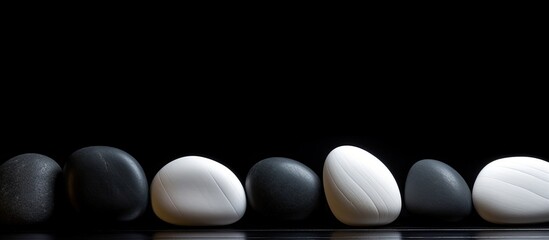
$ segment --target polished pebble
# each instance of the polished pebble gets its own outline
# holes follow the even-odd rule
[[[266,217],[284,220],[302,220],[308,217],[315,209],[318,205],[321,195],[322,185],[319,177],[312,169],[298,161],[292,159],[281,157],[270,157],[262,160],[253,165],[249,171],[245,183],[245,187],[249,202],[252,208]]]
[[[486,165],[477,176],[473,187],[472,196],[475,209],[483,219],[489,222],[499,224],[524,224],[549,222],[549,162],[536,158],[530,157],[518,156],[516,157],[509,157],[496,160]]]
[[[107,146],[91,146],[76,150],[70,156],[64,167],[64,173],[67,184],[67,189],[72,207],[85,218],[93,218],[99,221],[130,221],[136,219],[144,213],[148,204],[148,181],[142,168],[135,158],[128,153],[120,149]]]
[[[164,221],[175,225],[190,226],[211,226],[226,225],[234,223],[243,217],[247,204],[245,192],[241,182],[233,172],[225,166],[213,160],[199,156],[185,156],[169,162],[158,171],[151,184],[151,195],[152,207],[157,217]]]
[[[368,152],[360,148],[354,146],[344,145],[333,149],[328,155],[324,163],[323,178],[324,189],[329,206],[335,217],[344,224],[355,226],[376,226],[388,224],[396,220],[400,213],[402,205],[401,195],[396,181],[389,169],[377,158]]]
[[[458,221],[463,219],[471,213],[472,208],[471,191],[463,177],[454,169],[445,163],[437,160],[426,159],[416,162],[410,169],[406,178],[404,198],[406,209],[417,216],[438,219],[448,221]]]

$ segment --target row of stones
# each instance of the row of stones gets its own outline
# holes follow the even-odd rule
[[[305,220],[322,200],[322,186],[329,207],[335,217],[344,224],[355,226],[372,226],[388,224],[396,220],[403,208],[399,187],[389,169],[377,158],[363,149],[353,146],[341,146],[334,149],[327,156],[324,165],[322,181],[315,172],[305,165],[289,158],[277,157],[268,158],[258,162],[249,170],[244,186],[231,170],[216,161],[198,156],[186,156],[170,162],[159,170],[149,186],[142,168],[132,156],[120,149],[104,146],[93,146],[80,149],[71,154],[63,169],[52,159],[43,155],[30,153],[16,156],[0,166],[0,222],[10,224],[24,224],[45,222],[52,216],[55,205],[56,187],[60,180],[65,185],[71,205],[76,211],[84,215],[119,221],[129,221],[141,216],[146,209],[150,193],[152,208],[157,217],[171,224],[189,226],[224,225],[235,223],[243,217],[248,203],[252,209],[267,217],[285,220]],[[549,221],[549,162],[529,157],[511,157],[496,160],[485,166],[476,178],[472,192],[460,174],[447,164],[436,160],[422,160],[415,163],[408,172],[404,192],[404,204],[408,211],[414,214],[450,221],[458,221],[469,215],[474,208],[484,220],[494,223],[536,223]]]

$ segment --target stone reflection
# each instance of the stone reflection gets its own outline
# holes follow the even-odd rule
[[[111,233],[99,234],[97,233],[93,234],[89,234],[84,233],[76,235],[70,234],[72,235],[64,236],[62,235],[55,239],[60,239],[83,240],[120,240],[118,239],[125,240],[146,240],[150,239],[150,236],[144,234],[138,233]]]
[[[503,239],[507,240],[511,239],[515,240],[532,239],[549,239],[549,231],[545,230],[529,230],[512,229],[508,230],[492,230],[480,231],[475,234],[475,239],[487,239],[494,240]]]
[[[156,232],[153,236],[153,240],[172,240],[187,239],[210,240],[217,240],[221,239],[228,240],[246,240],[246,234],[242,232],[238,231],[181,231],[173,232],[169,232]]]
[[[2,234],[1,237],[2,240],[54,240],[55,238],[53,235],[49,234],[26,233],[19,233],[17,234]]]
[[[1,234],[0,237],[1,240],[53,240],[60,239],[83,240],[116,240],[120,239],[135,240],[149,240],[151,235],[147,235],[138,233],[85,233],[86,232],[78,233],[69,232],[67,233],[59,232],[54,234],[38,233],[17,233]]]
[[[346,231],[336,231],[332,232],[330,239],[383,239],[398,240],[402,239],[401,233],[398,231],[386,230],[388,231],[382,230],[352,230]]]

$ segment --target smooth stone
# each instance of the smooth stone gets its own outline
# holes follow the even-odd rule
[[[468,216],[471,212],[472,208],[471,191],[463,177],[457,171],[447,164],[436,160],[426,159],[416,162],[410,169],[406,178],[404,198],[406,209],[413,214],[420,216],[425,216],[447,221],[458,221]]]
[[[235,174],[225,166],[213,160],[198,156],[187,156],[173,160],[160,169],[155,176],[151,184],[151,200],[153,210],[157,217],[168,223],[185,226],[211,226],[232,224],[242,218],[246,210],[246,195],[242,184]]]
[[[52,217],[54,213],[57,184],[61,178],[62,170],[58,163],[52,159],[44,155],[33,153],[26,153],[11,158],[0,166],[0,223],[7,224],[36,224],[45,222]]]
[[[301,220],[307,218],[314,210],[318,205],[319,200],[322,188],[320,179],[314,171],[302,163],[292,159],[280,157],[271,157],[260,161],[253,165],[249,171],[245,183],[245,187],[250,205],[254,210],[265,216],[286,220]]]
[[[110,221],[130,221],[135,219],[142,215],[146,209],[148,202],[148,182],[144,172],[138,161],[128,153],[120,149],[107,146],[90,146],[78,150],[72,153],[69,158],[64,167],[64,172],[67,183],[67,188],[71,205],[78,213],[88,218],[92,218]]]
[[[338,220],[345,224],[353,226],[375,226],[388,224],[396,220],[400,213],[402,205],[401,195],[396,181],[389,169],[377,158],[368,152],[360,148],[354,146],[344,145],[333,149],[328,155],[324,164],[323,175],[323,183],[327,201],[331,211]]]
[[[525,224],[549,222],[549,162],[539,159],[531,157],[518,156],[503,158],[493,161],[485,166],[478,175],[473,186],[472,197],[474,206],[479,215],[486,221],[497,224]]]

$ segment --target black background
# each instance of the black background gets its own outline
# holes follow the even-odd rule
[[[94,15],[85,16],[83,21],[71,21],[77,17],[32,19],[14,18],[6,35],[1,91],[0,163],[21,153],[40,153],[55,159],[62,166],[72,152],[82,147],[97,145],[113,146],[128,152],[140,162],[150,182],[158,170],[168,162],[185,155],[200,155],[217,161],[232,169],[242,182],[253,164],[267,157],[278,156],[292,158],[309,166],[321,177],[324,159],[333,148],[345,144],[358,146],[377,156],[393,173],[402,192],[408,169],[417,161],[427,158],[440,160],[455,168],[472,188],[476,175],[489,162],[502,157],[522,155],[549,160],[547,108],[546,67],[540,59],[546,56],[546,41],[534,23],[542,21],[533,14],[520,23],[517,18],[504,19],[488,17],[487,21],[463,22],[471,16],[453,16],[447,21],[416,16],[391,22],[390,16],[371,20],[361,18],[363,13],[346,16],[341,20],[309,18],[281,23],[281,16],[268,16],[268,21],[253,23],[254,19],[213,19],[208,23],[205,18],[178,19],[178,13],[152,22],[125,18],[102,22]],[[255,214],[250,207],[240,222],[220,228],[347,228],[333,217],[324,200],[316,211],[308,220],[296,222],[271,221]],[[143,216],[129,223],[106,223],[96,218],[84,223],[75,220],[68,206],[61,206],[55,219],[41,228],[82,228],[95,227],[135,229],[185,228],[162,223],[149,209]],[[401,216],[387,227],[492,226],[474,214],[457,224],[423,220],[408,214],[404,207]]]
[[[377,156],[393,172],[402,193],[407,172],[415,161],[427,158],[443,161],[457,170],[472,188],[476,176],[485,165],[497,158],[520,155],[549,159],[546,89],[543,85],[526,81],[543,71],[532,72],[512,64],[487,66],[482,70],[437,64],[432,60],[433,66],[419,68],[381,63],[379,69],[364,72],[359,66],[348,72],[345,64],[333,65],[327,64],[302,66],[297,77],[294,70],[277,66],[251,71],[246,68],[236,70],[221,64],[208,65],[200,64],[200,68],[187,72],[171,71],[168,75],[154,67],[154,71],[141,64],[138,72],[133,66],[122,65],[113,73],[101,67],[75,68],[73,77],[61,76],[59,81],[13,81],[3,87],[0,163],[19,154],[31,152],[44,154],[56,160],[62,166],[70,154],[80,148],[95,145],[113,146],[128,152],[140,162],[150,182],[161,167],[177,158],[189,155],[201,155],[222,163],[230,169],[244,182],[248,170],[258,161],[271,156],[288,157],[306,164],[320,176],[325,158],[333,148],[345,144],[358,146]],[[64,202],[54,220],[44,225],[21,228],[72,229],[103,228],[122,229],[171,229],[185,228],[164,223],[155,216],[150,207],[141,218],[127,223],[110,223],[97,219],[79,220]],[[214,228],[352,228],[337,222],[323,199],[311,218],[299,222],[274,221],[258,216],[250,207],[242,219],[235,224]],[[432,221],[409,215],[404,207],[401,215],[396,221],[384,227],[500,227],[483,221],[474,211],[468,219],[454,223]],[[66,73],[63,68],[54,70],[53,74],[47,69],[32,76],[46,76],[51,79],[57,73]],[[395,77],[399,79],[422,78],[427,81],[392,81]],[[211,76],[203,77],[202,72],[216,72]],[[386,72],[399,73],[387,78]],[[12,227],[1,226],[6,231]]]

